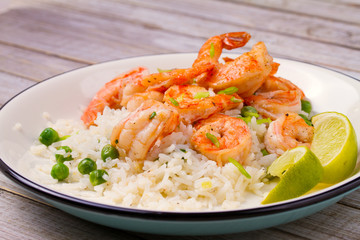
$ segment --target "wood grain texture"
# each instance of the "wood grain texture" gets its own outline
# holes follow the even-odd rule
[[[208,37],[225,32],[234,31],[249,31],[252,35],[252,39],[247,46],[234,52],[241,53],[250,49],[251,45],[259,41],[264,41],[272,56],[290,58],[324,66],[350,75],[360,79],[360,3],[355,0],[251,0],[196,0],[169,1],[165,0],[146,1],[134,0],[68,0],[64,1],[58,0],[14,0],[0,2],[0,106],[16,94],[30,86],[51,76],[84,66],[104,61],[143,55],[182,52],[196,52]],[[127,232],[96,225],[69,215],[43,202],[37,197],[26,191],[0,173],[0,239],[165,239],[279,239],[358,239],[360,232],[360,190],[355,191],[336,204],[313,215],[291,223],[267,229],[245,233],[204,237],[194,236],[174,237]]]

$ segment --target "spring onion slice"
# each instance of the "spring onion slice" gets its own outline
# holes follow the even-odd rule
[[[65,140],[71,136],[72,135],[66,135],[61,137],[60,137],[58,141],[62,141]]]
[[[242,101],[242,99],[238,99],[238,98],[233,97],[229,100],[235,103],[241,103]]]
[[[218,148],[220,147],[220,143],[216,137],[215,135],[214,137],[214,135],[210,133],[206,133],[206,137]]]
[[[214,57],[215,53],[214,45],[215,44],[211,43],[210,50],[209,51],[211,59],[212,58]]]
[[[238,88],[236,87],[230,87],[228,88],[227,88],[223,90],[218,92],[217,94],[223,94],[230,95],[235,93],[238,92]]]
[[[306,124],[310,126],[313,126],[312,122],[307,118],[308,117],[303,114],[297,114],[302,118],[303,118]]]
[[[156,116],[156,112],[155,111],[152,113],[151,114],[149,117],[150,120],[154,118]]]
[[[307,113],[310,113],[312,110],[312,106],[310,102],[305,100],[301,100],[301,110]]]
[[[243,120],[243,122],[244,120],[246,124],[250,123],[251,121],[251,117],[250,116],[246,117],[239,116],[236,118],[239,118]]]
[[[178,106],[179,106],[178,100],[177,102],[174,98],[169,98],[170,101],[173,105]]]
[[[271,154],[265,149],[261,149],[261,152],[263,155],[264,156]]]
[[[205,98],[210,96],[210,93],[208,92],[197,92],[194,97],[194,99],[198,99]]]
[[[246,178],[251,179],[251,176],[250,175],[239,162],[232,158],[229,158],[228,161],[236,166],[239,170]]]
[[[258,119],[256,120],[257,124],[270,123],[272,120],[269,118],[265,118],[263,119]]]

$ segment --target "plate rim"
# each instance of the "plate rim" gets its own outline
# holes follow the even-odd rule
[[[5,163],[5,162],[0,156],[0,169],[4,175],[32,192],[36,191],[36,195],[67,205],[89,211],[104,214],[117,215],[119,216],[161,221],[163,220],[170,221],[210,221],[225,220],[240,219],[268,215],[285,212],[313,205],[353,191],[360,187],[360,175],[357,177],[328,191],[325,191],[299,199],[284,202],[273,205],[240,209],[205,211],[166,211],[131,208],[105,204],[83,199],[59,192],[37,183],[20,174]],[[51,80],[56,77],[86,68],[90,68],[95,66],[117,62],[125,61],[131,59],[162,56],[187,55],[194,55],[198,53],[190,52],[188,53],[168,53],[143,55],[125,58],[115,59],[101,62],[72,69],[52,76],[34,84],[24,89],[9,99],[0,107],[0,111],[21,94],[30,89]],[[278,59],[285,60],[297,63],[301,63],[316,67],[345,76],[360,84],[360,80],[352,76],[333,69],[304,61],[290,58],[278,57],[273,58]],[[236,55],[233,53],[226,53],[226,55]]]

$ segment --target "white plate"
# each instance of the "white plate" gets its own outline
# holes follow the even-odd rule
[[[16,96],[4,105],[0,112],[0,160],[1,169],[7,176],[56,207],[87,220],[109,226],[128,230],[162,234],[216,234],[246,231],[273,226],[298,219],[320,210],[329,205],[334,203],[359,186],[360,182],[360,177],[359,173],[331,187],[303,197],[275,204],[247,209],[227,211],[188,213],[162,212],[123,208],[86,201],[62,194],[35,183],[27,178],[28,173],[20,168],[19,160],[30,147],[39,134],[46,126],[46,121],[42,116],[42,112],[48,112],[53,119],[66,118],[80,119],[82,107],[86,106],[97,91],[106,82],[123,72],[138,66],[148,67],[151,72],[156,72],[157,68],[165,69],[190,67],[197,54],[170,54],[168,55],[146,56],[102,63],[68,72],[49,79],[29,88]],[[314,112],[335,111],[345,114],[353,124],[359,140],[360,132],[360,126],[357,122],[360,117],[360,82],[343,74],[324,68],[305,63],[283,59],[274,59],[281,64],[277,75],[289,79],[301,88],[312,103]],[[14,126],[18,123],[22,125],[21,131],[14,131]],[[226,55],[230,57],[235,57],[231,54]]]

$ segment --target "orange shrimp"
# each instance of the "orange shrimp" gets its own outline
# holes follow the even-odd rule
[[[287,112],[297,112],[297,113],[301,111],[301,101],[305,96],[301,89],[294,84],[287,80],[283,78],[271,76],[266,79],[264,83],[258,90],[255,95],[244,98],[246,105],[250,105],[256,108],[261,115],[266,118],[271,118],[273,121]]]
[[[210,62],[214,64],[218,64],[218,60],[222,53],[223,48],[230,50],[237,48],[242,47],[248,42],[251,37],[251,35],[246,32],[231,32],[209,38],[203,45],[199,51],[197,59],[194,61],[193,66],[202,65],[202,64]]]
[[[126,106],[127,110],[132,111],[133,111],[139,107],[142,103],[149,99],[152,99],[161,102],[163,101],[164,95],[163,93],[156,91],[146,91],[144,92],[136,93],[131,96],[126,104]]]
[[[195,124],[196,131],[191,138],[191,143],[194,148],[209,159],[217,162],[218,167],[227,163],[229,158],[232,158],[243,164],[250,152],[252,144],[252,140],[250,131],[246,123],[241,119],[221,114],[214,114],[208,118],[200,121]],[[214,140],[209,140],[209,136],[217,138]]]
[[[214,96],[210,96],[210,92],[206,89],[202,87],[194,85],[176,85],[169,88],[165,93],[164,98],[164,102],[169,106],[173,107],[179,112],[181,121],[186,124],[189,124],[200,119],[206,118],[215,113],[234,108],[239,107],[240,103],[242,107],[243,100],[236,94],[231,95],[219,94]]]
[[[170,71],[150,74],[151,75],[146,76],[142,79],[141,84],[146,87],[150,91],[154,90],[157,91],[164,92],[170,87],[174,85],[182,85],[193,81],[194,78],[201,74],[212,70],[215,64],[212,63],[201,64],[190,68],[184,69],[175,69]]]
[[[111,135],[111,144],[126,151],[128,157],[129,157],[133,160],[140,161],[144,161],[154,145],[164,137],[174,131],[179,124],[179,114],[173,109],[168,107],[162,103],[152,99],[149,99],[144,102],[133,112],[126,118],[120,121],[114,128]]]
[[[201,81],[199,84],[206,87],[210,87],[216,90],[222,90],[231,87],[238,87],[238,94],[242,97],[246,97],[251,95],[262,85],[266,78],[270,73],[274,73],[271,68],[274,66],[272,57],[268,53],[264,42],[260,42],[255,44],[249,52],[243,54],[232,61],[227,60],[225,64],[220,64],[216,66],[206,80]]]
[[[280,155],[287,150],[294,148],[298,146],[306,146],[310,148],[314,133],[314,127],[308,125],[303,118],[296,113],[290,112],[284,114],[276,120],[270,123],[267,133],[265,134],[264,141],[267,150],[271,153],[275,153]]]
[[[86,126],[88,127],[93,124],[97,117],[97,113],[102,113],[105,107],[107,106],[111,108],[117,108],[121,106],[121,103],[123,94],[123,90],[126,85],[130,82],[134,81],[138,81],[138,79],[143,77],[147,73],[147,69],[143,67],[138,67],[131,70],[115,78],[106,84],[98,91],[89,104],[81,117],[81,119]]]

